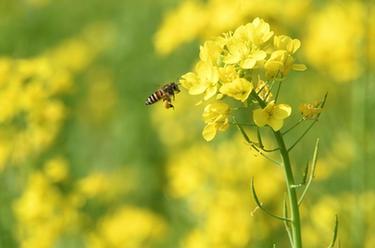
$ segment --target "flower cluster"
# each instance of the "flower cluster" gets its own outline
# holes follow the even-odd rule
[[[180,78],[181,85],[187,89],[190,95],[203,95],[203,101],[216,100],[209,103],[204,110],[203,116],[206,126],[203,131],[203,137],[208,141],[213,139],[218,131],[223,131],[230,125],[228,120],[231,107],[223,101],[229,98],[246,105],[254,102],[250,100],[252,93],[258,103],[260,98],[262,102],[261,108],[254,111],[253,117],[255,124],[259,126],[269,125],[274,131],[278,131],[283,125],[283,120],[291,114],[291,107],[285,104],[276,104],[272,99],[271,88],[275,82],[284,78],[291,70],[302,71],[306,69],[305,65],[295,63],[294,55],[301,45],[299,39],[293,39],[285,35],[276,35],[270,29],[270,25],[260,18],[256,18],[250,23],[240,26],[233,32],[226,33],[212,40],[206,41],[200,48],[200,59],[193,72],[187,73]]]
[[[83,33],[64,41],[56,47],[50,49],[32,58],[20,59],[5,57],[0,57],[0,124],[2,128],[0,132],[0,171],[9,163],[20,164],[30,158],[40,154],[49,148],[59,133],[69,112],[62,98],[73,91],[75,83],[75,76],[85,70],[104,50],[110,41],[106,38],[111,36],[107,26],[99,24],[87,27]],[[99,43],[97,37],[99,33],[103,37]]]

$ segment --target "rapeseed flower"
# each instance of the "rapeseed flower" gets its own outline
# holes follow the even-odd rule
[[[236,29],[233,36],[236,38],[254,45],[257,47],[262,47],[266,42],[270,40],[274,33],[270,29],[270,28],[269,24],[264,21],[264,20],[257,17],[250,23],[241,26]]]
[[[321,114],[322,109],[315,104],[307,103],[309,104],[301,104],[299,108],[301,114],[304,119],[314,119],[320,112]]]
[[[264,63],[265,72],[268,78],[279,77],[283,77],[287,75],[290,70],[301,71],[302,71],[306,70],[306,66],[302,64],[294,64],[295,60],[287,50],[277,50],[273,52],[272,53],[269,59]]]
[[[217,67],[213,66],[209,63],[201,61],[196,65],[195,69],[195,73],[190,72],[182,76],[180,82],[182,86],[188,89],[190,94],[195,95],[204,94],[204,100],[208,100],[216,94],[218,89],[219,73]]]
[[[203,117],[206,124],[206,125],[202,132],[203,138],[208,141],[212,140],[216,135],[217,131],[225,131],[229,126],[229,122],[228,117],[230,113],[230,106],[222,102],[217,101],[206,106],[203,113]]]
[[[305,65],[295,63],[294,55],[301,46],[300,40],[284,35],[275,35],[268,23],[259,18],[255,18],[252,22],[237,28],[211,40],[206,41],[200,48],[200,59],[193,72],[189,72],[183,75],[180,80],[181,85],[186,88],[191,95],[198,95],[203,94],[203,100],[208,101],[216,95],[216,100],[221,100],[222,102],[209,103],[205,109],[203,115],[206,125],[201,135],[208,141],[216,136],[217,130],[224,131],[229,125],[228,117],[230,106],[223,102],[227,96],[242,103],[252,104],[258,102],[257,97],[266,103],[272,99],[271,88],[275,78],[282,79],[291,70],[302,71],[306,69]],[[292,109],[287,105],[276,105],[272,102],[263,110],[254,111],[254,120],[258,126],[270,125],[276,131],[282,127],[284,119],[290,115]],[[247,101],[251,96],[254,88],[256,88],[253,101]],[[256,86],[252,83],[256,81]]]
[[[233,65],[226,65],[223,67],[219,67],[219,79],[223,84],[228,83],[230,83],[239,77],[238,73],[235,66]]]
[[[260,50],[256,45],[250,44],[245,43],[242,39],[233,39],[226,45],[228,52],[224,59],[224,63],[229,64],[237,64],[243,69],[251,69],[255,67],[257,63],[265,59],[267,55],[265,51]]]
[[[232,97],[237,100],[240,100],[241,102],[245,102],[248,98],[250,94],[253,89],[253,84],[251,83],[247,80],[243,78],[238,78],[236,79],[230,83],[225,84],[220,88],[220,92],[224,94],[225,95]]]
[[[253,117],[254,121],[257,126],[262,127],[266,125],[268,125],[275,131],[277,131],[281,129],[283,125],[285,119],[290,116],[292,110],[290,106],[286,104],[277,104],[276,105],[274,101],[269,102],[266,107],[262,109],[257,109],[253,111]]]

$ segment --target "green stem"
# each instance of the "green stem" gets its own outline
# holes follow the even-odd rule
[[[287,189],[289,201],[290,211],[291,217],[290,215],[291,223],[290,221],[292,231],[293,243],[293,248],[302,248],[301,228],[300,219],[298,200],[296,192],[296,188],[292,187],[295,183],[292,169],[289,156],[289,152],[286,146],[284,141],[283,136],[280,131],[273,131],[274,135],[279,147],[281,156],[283,161],[285,178]],[[266,108],[266,103],[254,92],[252,92],[252,95],[257,101],[262,108]]]
[[[291,210],[291,225],[293,240],[293,248],[302,248],[301,227],[298,201],[296,192],[296,188],[292,187],[295,183],[292,170],[288,152],[282,135],[279,130],[273,133],[277,141],[283,161],[285,177],[289,201],[289,203]]]

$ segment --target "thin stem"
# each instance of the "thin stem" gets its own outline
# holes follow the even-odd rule
[[[279,81],[279,82],[276,94],[275,99],[275,104],[277,102],[279,95],[279,94],[281,87],[281,81]]]
[[[258,196],[257,196],[254,184],[254,179],[252,179],[251,186],[253,197],[256,203],[259,208],[260,209],[264,211],[265,213],[274,218],[285,222],[289,222],[292,221],[288,218],[278,216],[272,213],[266,209],[261,205],[263,205],[259,200]]]
[[[274,152],[280,150],[280,148],[276,147],[278,148],[268,149],[267,149],[263,147],[262,150],[266,152]]]
[[[286,229],[290,243],[293,248],[293,239],[289,224],[288,222],[284,221],[284,225]],[[286,199],[284,196],[284,218],[289,218],[288,213],[288,208]]]
[[[290,127],[285,131],[281,134],[285,135],[299,125],[304,121],[304,119],[300,119],[300,120]]]
[[[319,140],[318,138],[315,145],[314,152],[312,162],[311,172],[307,183],[305,187],[303,192],[302,193],[298,202],[298,205],[301,205],[302,202],[313,180],[315,176],[315,173],[317,160],[319,145]]]
[[[291,208],[291,223],[294,248],[301,248],[302,246],[300,218],[298,202],[297,198],[296,189],[290,186],[295,184],[292,170],[288,151],[284,142],[282,134],[278,131],[273,133],[280,148],[280,152],[283,160],[286,182],[290,208]]]
[[[272,152],[277,151],[279,150],[278,146],[277,148],[270,149],[266,149],[263,144],[262,137],[261,139],[261,134],[259,128],[257,128],[257,135],[259,146],[260,149],[265,152]]]
[[[248,144],[257,152],[262,156],[267,159],[279,166],[281,165],[281,163],[269,157],[263,153],[263,148],[259,147],[257,147],[257,144],[250,139],[246,132],[242,127],[240,124],[238,124],[234,116],[233,119],[240,131],[242,135],[247,143]]]
[[[310,130],[315,124],[316,123],[318,119],[314,119],[314,120],[304,132],[293,144],[293,145],[290,146],[287,151],[290,152],[303,138]]]
[[[301,228],[298,201],[296,191],[296,189],[290,186],[295,185],[295,183],[289,156],[289,153],[287,149],[282,135],[280,131],[273,131],[276,140],[280,149],[280,153],[283,161],[285,178],[287,189],[288,195],[289,205],[291,209],[291,225],[293,241],[293,248],[302,248]],[[258,102],[263,109],[267,104],[255,93],[251,94]]]
[[[288,152],[292,150],[302,139],[309,131],[315,124],[319,119],[321,113],[321,111],[309,126],[304,132],[293,144],[289,149],[288,147]],[[322,101],[320,105],[320,107],[322,110],[326,102],[328,93],[327,92],[324,96]]]
[[[277,160],[270,158],[272,157],[269,157],[260,150],[260,148],[259,148],[253,143],[249,143],[253,149],[257,152],[262,156],[268,160],[274,163],[279,166],[283,165],[278,161],[275,161]]]
[[[248,126],[254,127],[257,125],[254,124],[246,123],[232,122],[228,122],[231,124],[235,125]]]
[[[268,99],[269,95],[270,95],[274,85],[274,79],[271,83],[270,88],[269,86],[269,90],[267,94],[264,98],[266,101]]]

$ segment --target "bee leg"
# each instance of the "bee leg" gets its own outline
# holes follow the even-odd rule
[[[174,107],[171,103],[170,101],[165,101],[164,104],[165,108],[169,109],[170,108],[174,108]]]

